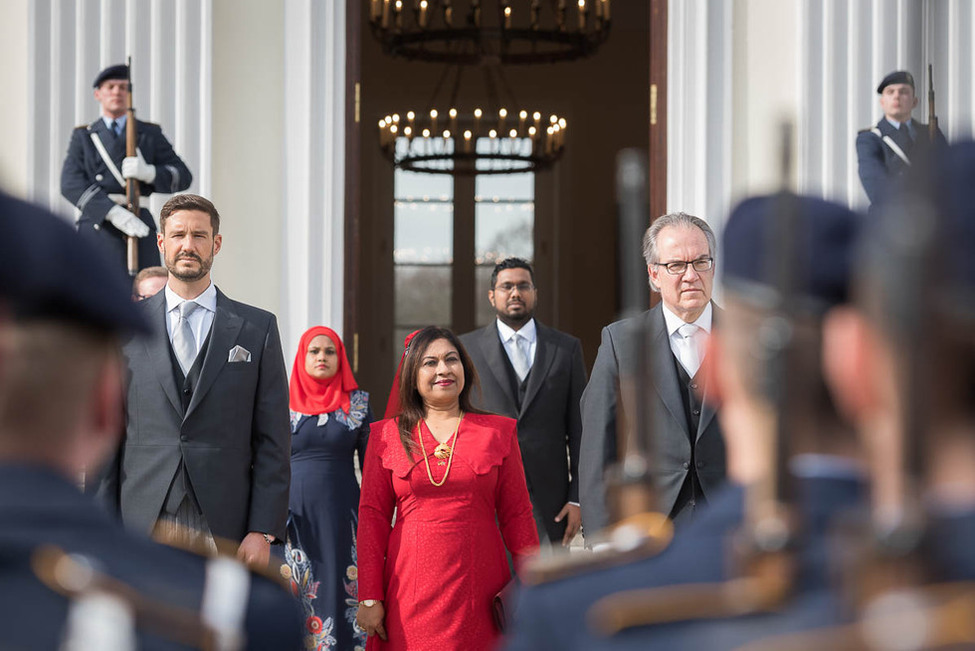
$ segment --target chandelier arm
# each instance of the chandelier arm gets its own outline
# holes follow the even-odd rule
[[[492,66],[483,66],[482,69],[484,77],[488,102],[492,109],[495,115],[500,106],[499,98],[496,85],[492,75]]]
[[[437,98],[443,85],[446,80],[451,69],[456,64],[448,63],[441,74],[437,82],[426,109],[427,114],[436,104]]]
[[[463,72],[465,67],[457,63],[457,70],[454,83],[450,97],[450,108],[455,108],[457,105],[457,100]]]
[[[521,106],[512,88],[509,84],[507,80],[502,66],[496,66],[495,74],[498,76],[499,84],[510,101],[510,105],[513,107],[519,107]]]

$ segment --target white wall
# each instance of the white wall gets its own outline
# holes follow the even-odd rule
[[[29,82],[27,65],[14,65],[13,62],[27,62],[30,56],[28,30],[30,0],[5,0],[3,8],[0,13],[0,60],[6,62],[0,68],[0,85],[5,97],[0,103],[0,123],[8,126],[0,152],[0,188],[20,196],[26,196],[29,183],[28,164],[28,154],[31,137],[28,103]],[[28,125],[27,128],[18,128],[13,125]]]

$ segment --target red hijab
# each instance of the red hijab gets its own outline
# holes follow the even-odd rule
[[[310,415],[326,414],[341,409],[347,413],[350,408],[350,392],[358,388],[357,384],[348,362],[343,342],[332,329],[322,326],[315,326],[306,331],[301,337],[292,371],[290,382],[290,409],[300,413]],[[325,335],[335,344],[338,361],[338,370],[332,377],[325,380],[319,380],[312,377],[306,372],[305,363],[310,341],[320,335]]]

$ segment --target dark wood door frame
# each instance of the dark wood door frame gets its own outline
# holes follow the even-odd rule
[[[664,214],[667,208],[667,97],[668,86],[667,69],[667,55],[668,43],[667,24],[668,0],[650,0],[650,31],[649,128],[649,161],[648,165],[649,179],[649,212],[651,221]],[[655,305],[659,300],[659,293],[650,290],[650,306]]]
[[[343,335],[354,373],[358,373],[359,359],[358,317],[357,306],[359,300],[360,228],[361,203],[360,198],[360,115],[361,93],[361,0],[346,0],[346,35],[345,136],[344,258],[343,281],[344,294],[343,301]]]

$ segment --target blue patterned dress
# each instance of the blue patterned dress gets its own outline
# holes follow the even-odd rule
[[[356,531],[359,488],[354,471],[353,454],[358,453],[360,465],[364,456],[372,417],[368,403],[368,393],[356,389],[350,395],[351,406],[348,414],[341,410],[321,415],[307,415],[291,411],[292,438],[290,512],[285,553],[293,590],[299,598],[305,614],[305,648],[317,651],[328,649],[356,651],[365,648],[366,636],[355,624],[357,593]]]

